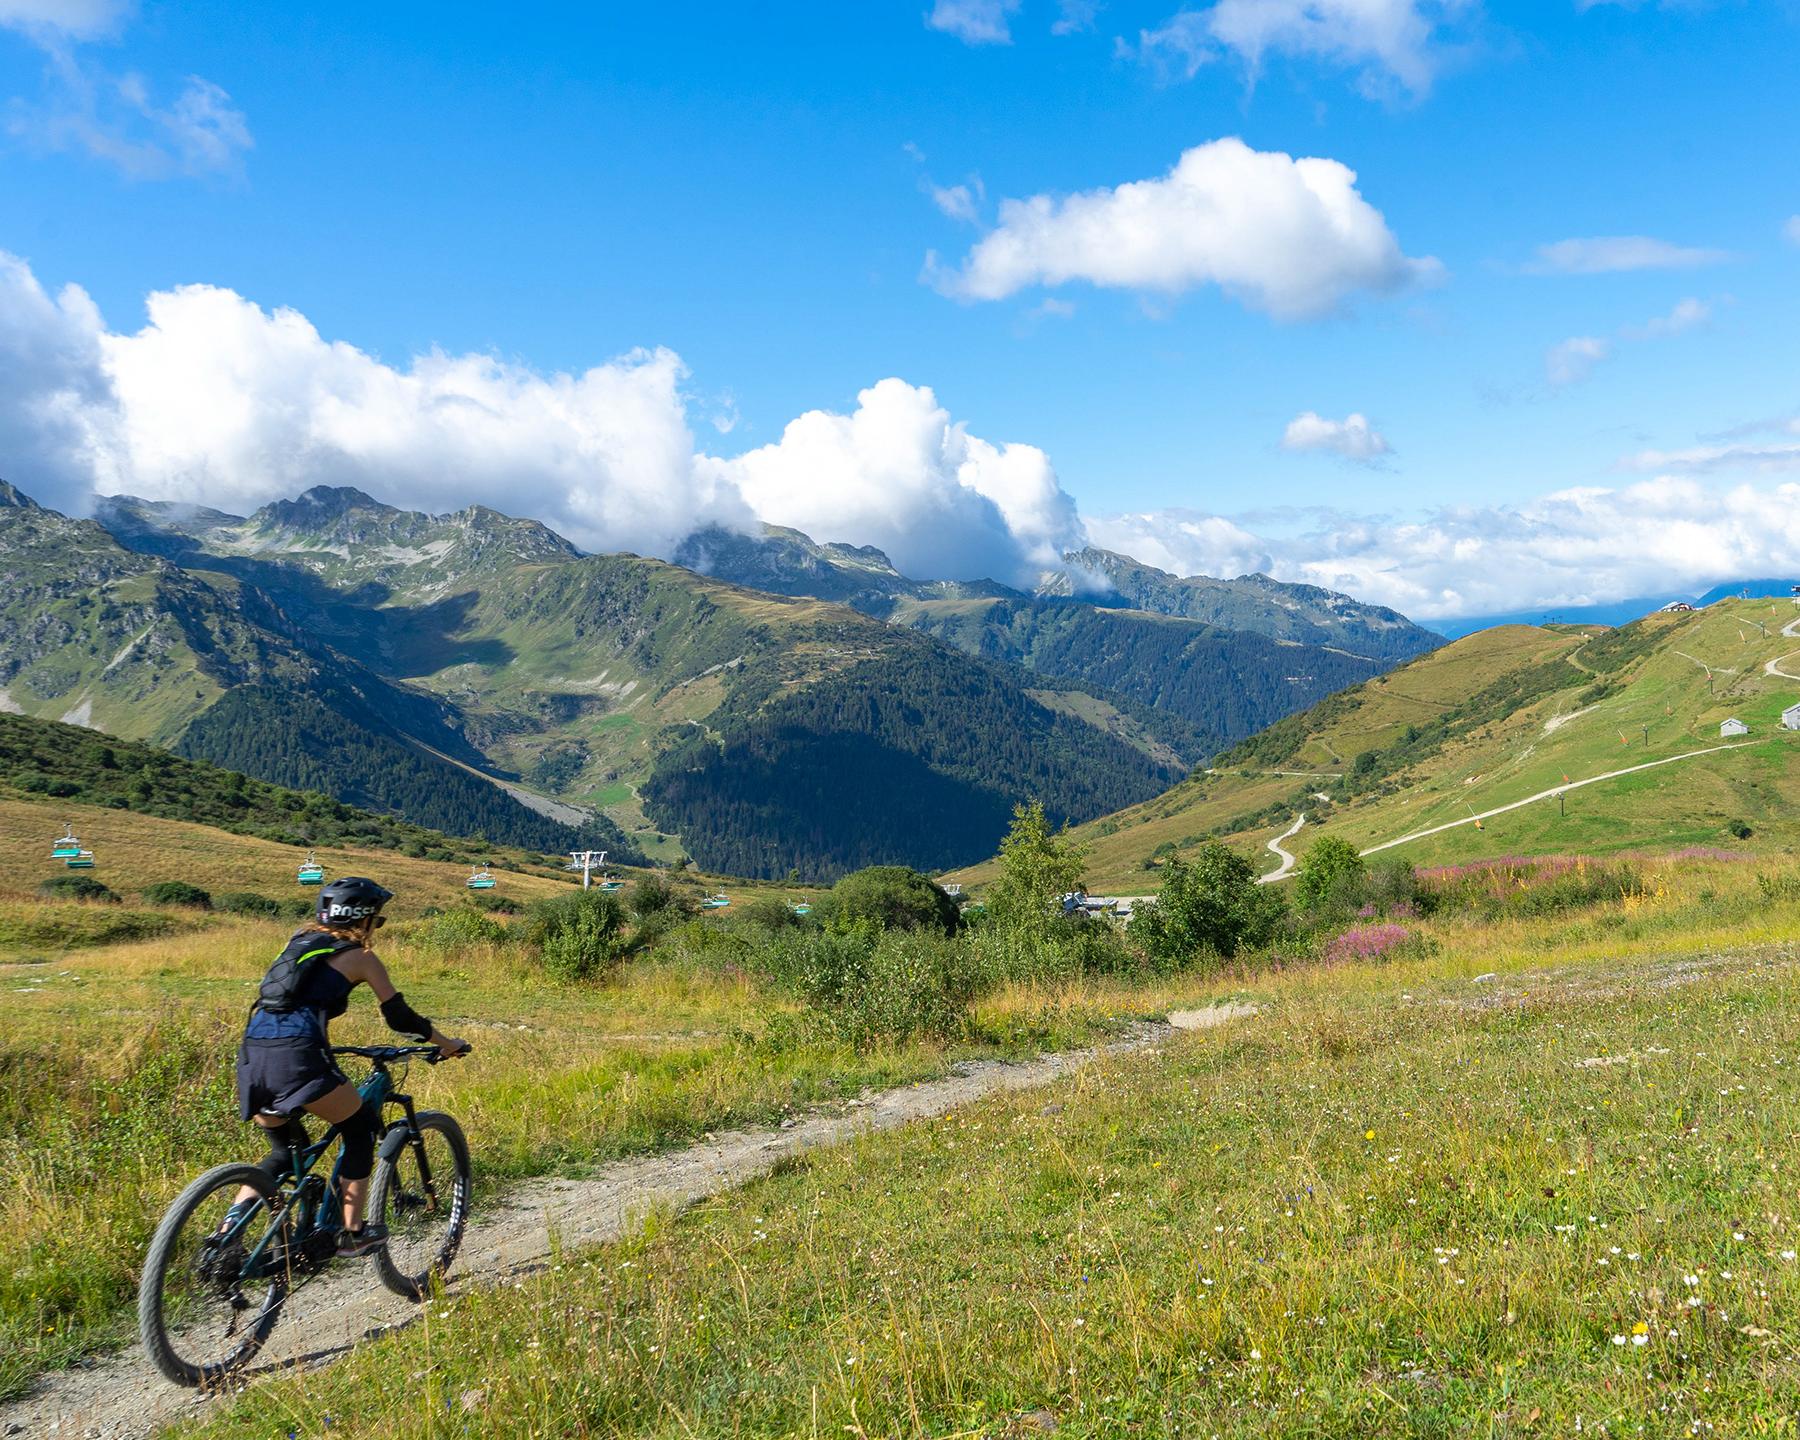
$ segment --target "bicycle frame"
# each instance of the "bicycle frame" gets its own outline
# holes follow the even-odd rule
[[[268,1253],[278,1233],[283,1234],[289,1254],[316,1233],[333,1234],[342,1229],[342,1147],[327,1180],[313,1173],[318,1161],[342,1134],[342,1124],[333,1122],[319,1139],[293,1155],[291,1170],[281,1183],[293,1182],[293,1198],[281,1206],[290,1218],[270,1225],[247,1256],[239,1272],[242,1279],[264,1278],[275,1263]],[[336,1047],[334,1053],[356,1054],[372,1061],[373,1071],[358,1089],[366,1106],[372,1106],[378,1114],[388,1105],[399,1105],[405,1121],[383,1126],[379,1151],[383,1159],[392,1159],[406,1139],[412,1141],[423,1187],[436,1200],[436,1193],[427,1155],[417,1128],[413,1097],[396,1089],[387,1064],[423,1051],[410,1047]],[[241,1234],[265,1203],[260,1200],[218,1238],[228,1241]]]

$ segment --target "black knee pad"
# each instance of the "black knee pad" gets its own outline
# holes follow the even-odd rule
[[[350,1181],[366,1179],[372,1173],[376,1137],[380,1123],[378,1111],[366,1102],[353,1116],[340,1123],[343,1150],[340,1174],[342,1179]]]
[[[264,1129],[270,1151],[256,1167],[278,1181],[291,1174],[296,1152],[302,1151],[310,1142],[309,1134],[299,1119],[290,1117],[279,1127]]]

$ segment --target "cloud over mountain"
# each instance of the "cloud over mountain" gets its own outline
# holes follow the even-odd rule
[[[977,438],[941,408],[931,390],[888,378],[862,392],[852,414],[811,411],[788,424],[780,442],[731,459],[700,453],[690,426],[682,360],[670,349],[640,349],[577,373],[544,373],[485,354],[425,354],[398,368],[320,332],[294,309],[266,310],[228,289],[196,285],[152,293],[139,331],[113,332],[78,286],[50,297],[23,261],[0,253],[0,446],[10,479],[54,508],[85,512],[94,493],[128,493],[242,510],[320,483],[356,485],[396,504],[438,512],[477,502],[542,519],[586,548],[667,555],[699,525],[749,526],[759,519],[800,527],[821,539],[883,544],[916,577],[1026,579],[1082,535],[1074,507],[1041,449]]]
[[[1232,520],[1187,510],[1090,518],[1086,524],[1094,542],[1179,573],[1230,575],[1258,569],[1282,580],[1321,585],[1425,619],[1589,603],[1706,586],[1744,576],[1788,574],[1800,558],[1800,483],[1711,485],[1678,476],[1663,475],[1622,487],[1575,487],[1518,505],[1446,507],[1414,521],[1325,510],[1312,512],[1295,532],[1261,537]],[[1800,466],[1800,447],[1790,447],[1793,466]]]
[[[1335,160],[1257,151],[1235,137],[1191,147],[1164,176],[1067,195],[1003,200],[997,226],[978,241],[959,268],[950,270],[928,256],[927,273],[944,293],[966,300],[1000,300],[1032,286],[1056,286],[1074,282],[1172,295],[1213,284],[1246,304],[1287,320],[1329,313],[1358,291],[1387,293],[1433,278],[1442,270],[1437,261],[1406,256],[1382,215],[1357,190],[1355,172]]]

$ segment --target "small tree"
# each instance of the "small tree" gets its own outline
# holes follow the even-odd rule
[[[1207,954],[1230,957],[1243,947],[1265,944],[1275,935],[1286,907],[1272,887],[1258,885],[1253,863],[1215,838],[1203,843],[1191,863],[1174,856],[1168,863],[1161,895],[1134,915],[1129,931],[1161,969],[1175,969]]]
[[[1366,864],[1353,845],[1338,837],[1326,836],[1314,841],[1300,861],[1296,875],[1296,896],[1303,909],[1315,913],[1333,908],[1352,907],[1360,901],[1367,877]]]
[[[1043,932],[1062,920],[1061,896],[1084,889],[1087,849],[1070,838],[1066,828],[1052,832],[1041,801],[1015,807],[1012,826],[999,848],[1000,877],[985,897],[987,914],[992,923],[1016,930]]]

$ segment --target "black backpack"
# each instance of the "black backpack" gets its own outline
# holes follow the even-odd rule
[[[297,997],[304,979],[331,956],[359,947],[358,942],[339,938],[319,930],[304,930],[295,934],[272,964],[261,984],[256,1008],[273,1013],[284,1013],[298,1008]]]

